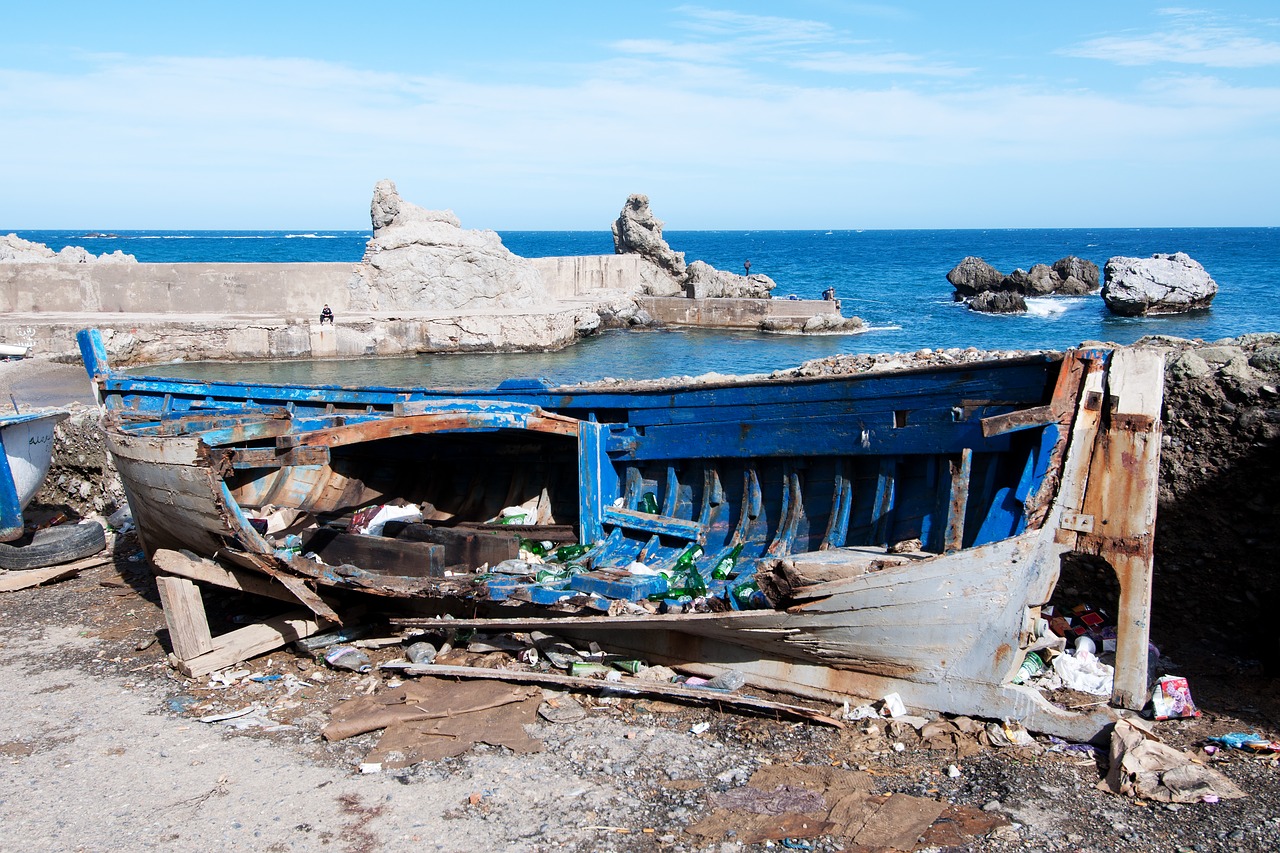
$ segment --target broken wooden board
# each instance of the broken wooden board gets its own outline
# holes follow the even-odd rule
[[[611,692],[638,695],[652,695],[683,699],[703,704],[712,704],[782,714],[844,729],[844,724],[838,720],[811,709],[740,694],[635,680],[613,682],[599,679],[546,673],[487,668],[428,664],[404,664],[400,665],[383,665],[383,669],[394,669],[408,675],[448,676],[462,678],[480,678],[513,681],[519,683],[549,684],[563,687],[590,690],[607,690]]]
[[[0,592],[10,592],[37,586],[77,574],[82,571],[111,563],[113,558],[109,555],[98,555],[61,565],[29,570],[17,570],[0,572]]]
[[[191,580],[182,577],[158,576],[156,580],[173,649],[171,661],[180,672],[191,677],[200,677],[272,650],[332,626],[329,621],[309,619],[306,611],[297,611],[213,637],[199,590]]]
[[[292,604],[301,603],[322,619],[337,623],[341,620],[331,604],[306,586],[303,579],[277,572],[265,578],[258,574],[228,569],[210,560],[195,558],[179,552],[161,549],[152,556],[152,562],[156,568],[168,574],[232,590],[266,597]],[[261,561],[254,555],[229,550],[224,557],[248,568],[260,568]]]

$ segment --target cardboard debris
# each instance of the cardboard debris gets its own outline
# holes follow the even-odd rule
[[[1204,801],[1208,798],[1235,799],[1245,797],[1245,793],[1223,775],[1198,762],[1192,757],[1165,744],[1142,722],[1132,719],[1122,719],[1116,723],[1111,736],[1110,765],[1107,776],[1097,785],[1100,790],[1161,802],[1191,803]]]
[[[428,678],[374,696],[353,698],[335,707],[322,735],[332,742],[382,728],[386,730],[378,745],[366,757],[366,762],[391,769],[462,754],[478,741],[524,753],[541,751],[542,743],[529,737],[524,726],[533,722],[543,696],[540,688],[489,681],[459,682]]]
[[[711,795],[712,812],[686,831],[712,840],[730,837],[743,845],[790,838],[801,839],[829,835],[847,839],[863,850],[912,850],[944,813],[951,815],[937,833],[937,838],[967,840],[1006,821],[1000,816],[985,815],[976,810],[961,813],[941,802],[902,794],[872,795],[869,775],[822,766],[766,766],[754,774],[746,786]]]

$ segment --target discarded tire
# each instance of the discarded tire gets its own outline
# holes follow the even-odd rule
[[[0,543],[0,568],[12,570],[32,569],[55,565],[96,554],[105,549],[105,536],[103,528],[97,523],[92,521],[75,524],[64,524],[36,532],[32,537],[25,537],[16,543]]]

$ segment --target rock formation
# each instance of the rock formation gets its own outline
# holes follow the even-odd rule
[[[770,332],[816,334],[841,334],[860,331],[864,328],[864,321],[857,317],[846,318],[837,313],[820,313],[804,319],[789,317],[779,317],[767,319],[760,324],[761,331]]]
[[[1025,299],[1021,294],[1010,291],[984,291],[971,298],[968,302],[968,309],[988,313],[1024,313],[1028,310]]]
[[[719,270],[700,260],[686,266],[684,253],[673,251],[662,235],[663,222],[655,217],[650,209],[648,197],[642,194],[633,194],[627,200],[619,216],[612,226],[616,254],[638,254],[650,262],[650,269],[641,273],[642,293],[654,296],[671,296],[683,293],[692,298],[768,298],[776,283],[766,275],[739,275]]]
[[[1068,256],[1053,263],[1053,270],[1058,276],[1060,282],[1055,288],[1056,293],[1071,295],[1084,295],[1099,290],[1099,269],[1093,262],[1073,256]]]
[[[79,246],[68,246],[56,253],[43,244],[19,238],[15,233],[10,234],[0,238],[0,263],[137,263],[135,257],[117,250],[113,253],[96,256]]]
[[[619,216],[611,226],[616,254],[640,254],[649,259],[673,279],[679,281],[686,275],[685,253],[673,251],[662,235],[663,222],[655,217],[650,209],[648,197],[642,194],[632,194],[627,200]]]
[[[428,210],[403,200],[390,179],[377,183],[371,205],[371,220],[374,233],[349,282],[350,305],[357,310],[425,312],[477,308],[502,309],[546,307],[551,301],[541,278],[530,262],[508,251],[494,230],[464,230],[451,210]]]
[[[761,274],[742,276],[719,270],[702,261],[695,261],[688,265],[684,280],[685,294],[691,298],[768,298],[775,284],[771,278]]]
[[[1183,252],[1172,254],[1155,254],[1150,258],[1114,257],[1107,261],[1102,296],[1110,311],[1123,316],[1173,314],[1208,308],[1217,291],[1217,285],[1201,265]]]
[[[1014,313],[1026,311],[1025,296],[1080,295],[1092,292],[1098,288],[1099,274],[1095,263],[1073,256],[1066,256],[1050,266],[1042,263],[1034,264],[1029,272],[1018,267],[1006,276],[979,257],[967,256],[946,275],[955,290],[955,300],[960,301],[968,300],[970,309],[995,313]],[[996,294],[1008,294],[1017,298],[1010,298]]]
[[[998,289],[1004,278],[1003,274],[982,259],[974,256],[967,256],[947,274],[947,278],[956,290],[957,301],[964,297],[971,297],[988,290]]]

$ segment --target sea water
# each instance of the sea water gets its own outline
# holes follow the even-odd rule
[[[975,347],[982,349],[1066,348],[1087,340],[1127,343],[1154,334],[1211,340],[1252,332],[1280,331],[1280,228],[721,231],[667,231],[664,235],[674,249],[726,271],[762,273],[777,281],[774,297],[818,298],[827,287],[834,287],[845,315],[862,317],[870,330],[855,335],[805,336],[702,330],[603,333],[558,353],[431,355],[389,359],[149,366],[141,371],[158,375],[290,382],[477,387],[520,376],[563,382],[594,379],[765,372],[836,354]],[[1032,298],[1026,315],[985,315],[954,301],[946,273],[968,254],[981,257],[1004,273],[1076,254],[1103,267],[1107,258],[1181,251],[1200,262],[1220,286],[1209,310],[1168,317],[1122,318],[1109,314],[1100,296]],[[18,231],[19,236],[57,249],[76,244],[98,254],[120,250],[144,262],[359,262],[369,232],[296,230],[265,232],[199,231]],[[526,257],[608,254],[614,249],[610,232],[499,232],[507,249]]]

